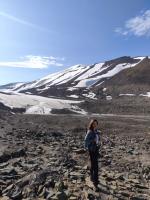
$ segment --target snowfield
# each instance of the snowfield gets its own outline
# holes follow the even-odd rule
[[[86,114],[86,112],[78,107],[77,103],[79,103],[83,101],[67,100],[53,98],[49,98],[40,96],[32,95],[17,93],[6,94],[0,93],[0,102],[1,102],[5,105],[11,108],[24,108],[26,109],[26,113],[31,114],[51,114],[51,110],[54,109],[63,109],[65,108],[78,113],[82,114]]]
[[[140,94],[140,96],[146,97],[150,97],[150,92],[147,92],[147,94]]]

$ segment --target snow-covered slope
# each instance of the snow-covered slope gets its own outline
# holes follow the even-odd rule
[[[9,90],[7,91],[12,90],[18,89],[17,88],[22,86],[24,83],[22,82],[20,83],[11,83],[4,85],[0,86],[0,90],[3,91],[3,90],[5,91]]]
[[[68,97],[72,95],[80,95],[81,91],[84,95],[84,90],[103,84],[111,78],[120,72],[126,69],[134,67],[144,60],[146,58],[144,57],[136,57],[132,58],[127,56],[108,61],[104,63],[99,63],[91,65],[76,65],[62,71],[55,73],[54,73],[35,81],[27,83],[22,83],[18,85],[16,85],[12,88],[9,89],[9,91],[13,91],[30,94],[34,94],[48,97],[55,96],[59,96],[59,97],[63,96]],[[87,94],[82,96],[89,96],[89,94],[85,92]],[[3,91],[5,91],[4,88],[6,87],[3,87]],[[8,93],[8,89],[7,87],[7,91]]]
[[[15,89],[17,91],[27,90],[33,88],[38,88],[44,86],[45,86],[44,89],[46,89],[50,87],[51,86],[55,85],[59,85],[64,84],[79,76],[83,73],[87,71],[90,67],[91,66],[76,65],[74,66],[73,66],[68,69],[64,70],[61,72],[54,73],[47,76],[36,81],[32,84],[28,83],[22,86]]]
[[[67,109],[71,111],[76,113],[85,114],[86,112],[78,107],[78,103],[82,102],[80,101],[66,100],[50,98],[43,97],[35,95],[30,95],[18,93],[9,95],[11,94],[6,94],[0,93],[0,102],[1,102],[6,106],[10,107],[11,108],[24,108],[26,109],[26,113],[31,114],[50,114],[53,108],[54,109]]]

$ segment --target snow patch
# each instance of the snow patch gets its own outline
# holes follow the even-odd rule
[[[70,87],[66,90],[71,91],[73,91],[79,89],[74,87]]]
[[[134,94],[129,94],[131,93],[127,94],[119,94],[119,96],[137,96]]]
[[[103,92],[106,92],[107,88],[103,88]]]
[[[69,95],[68,97],[76,98],[80,98],[76,95]]]
[[[147,92],[147,94],[141,94],[138,96],[149,97],[150,97],[150,92]]]
[[[142,60],[146,57],[138,56],[140,57],[134,57],[134,59],[138,59]]]
[[[19,93],[8,95],[10,94],[4,94],[0,93],[0,102],[4,103],[5,105],[10,107],[11,108],[24,108],[26,109],[26,113],[35,114],[49,114],[51,111],[51,109],[61,109],[65,108],[70,109],[74,109],[73,105],[71,104],[77,104],[84,101],[66,100],[58,99],[54,98],[50,98],[33,95],[23,94]],[[78,111],[79,113],[79,109],[81,113],[85,112],[82,110],[76,105],[76,111],[78,107]]]
[[[26,109],[26,114],[50,114],[52,109],[50,108],[48,108],[39,104],[40,105],[30,106],[30,107]]]
[[[87,114],[87,112],[75,105],[72,105],[71,109],[69,109],[77,113],[85,115]]]
[[[103,81],[98,84],[95,85],[97,86],[101,85],[105,82]]]
[[[89,70],[82,75],[75,80],[77,81],[85,79],[88,79],[92,76],[97,74],[106,69],[107,67],[106,68],[102,68],[102,65],[103,67],[104,63],[97,63],[99,64],[95,64],[94,66],[88,66],[89,68]]]
[[[82,95],[91,99],[98,99],[94,96],[96,96],[96,94],[92,92],[87,93],[89,94],[82,94]]]
[[[107,101],[112,100],[112,96],[108,95],[107,97],[106,95],[106,100],[109,100]]]

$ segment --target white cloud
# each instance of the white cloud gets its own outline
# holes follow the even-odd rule
[[[145,11],[143,14],[142,14],[133,18],[130,19],[126,21],[124,26],[123,28],[119,27],[115,29],[115,32],[123,35],[127,35],[131,34],[139,37],[142,36],[148,36],[149,38],[150,34],[150,10]]]
[[[35,24],[19,18],[5,12],[0,11],[0,16],[10,20],[21,24],[35,29],[38,30],[45,32],[53,33],[55,32],[48,29]]]
[[[47,56],[38,56],[28,55],[24,57],[21,57],[19,61],[5,61],[1,62],[0,60],[0,67],[12,67],[29,68],[40,68],[40,69],[44,68],[48,68],[50,66],[63,66],[62,60],[63,62],[65,58],[62,58],[50,56],[49,57]]]

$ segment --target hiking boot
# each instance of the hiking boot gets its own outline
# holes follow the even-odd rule
[[[99,183],[99,181],[94,181],[93,183],[95,187],[97,187]]]
[[[94,179],[92,176],[91,177],[90,175],[90,179],[93,183]]]
[[[96,182],[94,179],[93,183],[94,181],[94,185],[98,185],[99,183],[98,179]]]
[[[95,192],[99,192],[100,190],[101,189],[97,186],[99,185],[94,185],[95,189]]]

